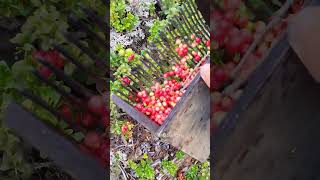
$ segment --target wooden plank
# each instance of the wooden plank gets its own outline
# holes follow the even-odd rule
[[[155,123],[142,113],[137,110],[127,103],[117,96],[113,94],[111,98],[114,103],[118,106],[130,116],[139,123],[141,124],[146,128],[152,133],[156,133],[156,132],[160,126]]]
[[[80,151],[77,145],[58,132],[56,129],[50,127],[38,119],[19,105],[15,104],[10,104],[7,109],[5,113],[4,123],[7,127],[11,129],[19,136],[24,140],[45,154],[57,165],[62,169],[72,176],[75,180],[104,180],[109,177],[108,172],[99,162]]]
[[[165,141],[188,154],[193,157],[202,162],[208,159],[210,152],[210,134],[209,130],[210,126],[210,94],[209,89],[201,78],[199,73],[198,74],[174,109],[172,110],[170,119],[158,130],[158,135]]]
[[[239,118],[241,114],[248,110],[248,106],[253,102],[257,95],[264,86],[273,73],[275,69],[281,62],[285,61],[289,53],[290,48],[287,40],[287,36],[285,34],[277,45],[273,48],[269,55],[268,55],[264,61],[252,74],[249,78],[246,87],[244,88],[244,92],[234,105],[233,109],[229,112],[217,131],[215,131],[211,140],[214,149],[216,145],[217,146],[222,146],[224,140],[228,135],[232,134],[234,129],[239,121]]]
[[[223,148],[218,147],[216,155],[216,160],[214,178],[221,180],[255,180],[257,179],[262,180],[279,179],[283,180],[314,179],[319,179],[320,175],[319,167],[320,157],[319,155],[320,147],[316,140],[320,138],[320,133],[319,129],[320,123],[320,85],[314,81],[297,57],[292,53],[286,62],[281,65],[273,75],[270,81],[264,88],[253,104],[250,105],[249,110],[243,113],[240,117],[239,123],[231,135],[224,139],[225,143]]]

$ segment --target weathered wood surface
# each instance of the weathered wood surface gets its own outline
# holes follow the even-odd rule
[[[199,73],[194,80],[190,85],[186,92],[180,101],[176,106],[172,113],[173,116],[158,130],[158,135],[165,141],[169,143],[177,148],[182,150],[191,156],[201,161],[206,161],[210,154],[210,134],[209,130],[210,126],[210,94],[209,89],[201,78]]]
[[[57,130],[48,126],[39,120],[35,117],[29,112],[25,110],[20,106],[16,104],[10,104],[6,111],[4,122],[6,126],[10,128],[19,136],[46,155],[58,166],[65,171],[76,180],[103,180],[108,179],[109,176],[107,170],[96,160],[88,155],[81,152],[77,145],[67,138],[61,134],[57,132]]]
[[[216,158],[213,176],[217,180],[275,180],[311,180],[320,179],[320,173],[319,169],[320,161],[320,146],[318,142],[320,135],[319,126],[320,128],[320,85],[315,82],[297,58],[292,52],[287,61],[277,68],[270,80],[249,107],[247,111],[240,115],[239,121],[236,127],[231,134],[223,139],[223,146],[217,146]]]

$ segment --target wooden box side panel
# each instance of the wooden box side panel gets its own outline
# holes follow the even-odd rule
[[[119,97],[113,94],[111,98],[113,102],[129,115],[131,117],[146,128],[152,133],[155,134],[157,130],[158,130],[160,126],[155,123],[142,113],[134,108],[126,102],[124,101]]]
[[[194,84],[190,84],[190,90],[185,93],[184,97],[174,113],[174,115],[159,135],[163,139],[177,148],[182,150],[191,156],[201,161],[205,161],[209,157],[210,151],[210,134],[209,130],[210,126],[210,94],[209,89],[199,75],[195,79]]]
[[[15,104],[10,104],[7,109],[5,113],[4,123],[7,127],[11,129],[26,141],[45,154],[56,164],[64,170],[69,174],[75,179],[80,180],[101,180],[106,179],[109,175],[106,170],[98,161],[86,154],[80,151],[79,147],[69,139],[60,133],[55,129],[49,126],[34,116],[19,105]]]
[[[225,143],[223,148],[219,147],[216,155],[215,174],[215,179],[224,180],[231,180],[235,179],[240,180],[257,179],[261,180],[280,179],[317,179],[319,176],[319,171],[317,171],[318,163],[320,159],[319,155],[320,145],[316,142],[320,137],[320,115],[319,111],[320,99],[320,85],[314,82],[314,81],[303,66],[296,57],[290,56],[286,63],[282,64],[273,75],[269,84],[267,84],[261,94],[250,107],[250,111],[243,113],[240,118],[241,123],[236,127],[232,135],[225,139]]]

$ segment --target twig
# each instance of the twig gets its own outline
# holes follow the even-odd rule
[[[267,26],[263,32],[258,36],[256,38],[244,55],[237,66],[231,73],[231,77],[232,79],[238,76],[238,74],[241,69],[245,63],[252,52],[263,39],[263,38],[268,31],[272,28],[280,21],[282,16],[287,12],[293,2],[293,0],[287,0],[285,4],[276,12],[275,12],[272,20]]]
[[[124,176],[124,179],[127,180],[127,174],[124,170],[120,164],[117,164],[121,171],[123,176]]]
[[[53,165],[53,163],[51,162],[46,162],[42,163],[38,163],[33,165],[34,169],[40,169],[44,167],[49,167]]]
[[[114,149],[118,149],[122,147],[128,147],[129,148],[137,144],[129,144],[127,145],[120,145],[114,148]]]

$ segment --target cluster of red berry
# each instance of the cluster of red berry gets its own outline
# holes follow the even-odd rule
[[[62,56],[58,51],[54,50],[46,51],[39,50],[33,52],[33,56],[34,58],[43,60],[48,62],[52,65],[59,69],[63,68],[65,62]],[[39,73],[43,76],[47,78],[51,76],[52,75],[52,71],[47,67],[43,66],[40,66],[39,71]]]
[[[188,66],[187,61],[192,60],[197,63],[201,60],[201,53],[199,52],[191,51],[192,47],[190,47],[186,44],[182,43],[180,39],[176,39],[176,44],[177,45],[176,52],[181,58],[179,62],[171,67],[171,70],[166,72],[163,74],[164,82],[161,84],[158,82],[153,85],[148,92],[145,90],[138,92],[136,96],[130,95],[129,99],[135,102],[135,108],[146,115],[152,120],[158,124],[161,125],[165,120],[173,108],[180,99],[184,93],[180,90],[186,81],[190,74],[192,69]],[[200,45],[202,42],[201,38],[197,37],[194,34],[190,37],[192,41],[192,46],[196,45]],[[122,80],[123,85],[127,85],[131,82],[128,77],[124,77],[120,80]],[[210,46],[210,40],[206,40],[205,43],[208,50]]]
[[[83,127],[89,131],[85,135],[84,141],[80,145],[81,149],[88,153],[93,155],[106,166],[109,159],[108,152],[109,145],[108,138],[94,130],[92,130],[99,125],[106,128],[109,124],[109,114],[107,110],[106,102],[104,100],[101,96],[96,95],[91,97],[88,101],[86,106],[85,111],[81,110],[77,110],[74,105],[63,103],[59,108],[59,112],[67,119],[74,122],[78,125]],[[78,105],[84,104],[79,99]]]
[[[174,79],[170,80],[165,80],[162,86],[160,83],[154,83],[156,84],[151,87],[151,92],[149,93],[148,94],[146,90],[139,92],[136,99],[138,103],[135,106],[135,108],[150,117],[150,119],[160,125],[164,122],[166,118],[169,114],[172,109],[180,99],[183,94],[179,89],[181,88],[181,82],[179,82]]]
[[[238,79],[246,79],[252,72],[260,61],[262,61],[269,51],[277,41],[277,39],[286,28],[288,19],[294,15],[289,13],[295,13],[302,8],[304,0],[294,0],[290,10],[288,11],[288,15],[276,23],[274,23],[267,29],[266,23],[262,21],[253,22],[249,20],[247,13],[244,12],[245,4],[242,0],[224,0],[220,7],[214,8],[211,14],[211,19],[215,28],[211,34],[211,39],[214,43],[214,51],[222,52],[221,54],[222,64],[210,66],[213,76],[211,79],[211,87],[213,91],[212,98],[212,113],[213,120],[219,124],[228,111],[230,111],[235,101],[240,95],[242,91],[240,90],[236,90],[227,95],[224,95],[219,91],[230,82],[235,81]],[[230,74],[236,67],[244,54],[247,54],[246,59],[238,69],[238,74],[231,79]],[[248,48],[251,46],[254,39],[260,39],[254,48],[251,48],[252,51],[248,52]],[[270,17],[269,21],[271,22],[274,17]]]

